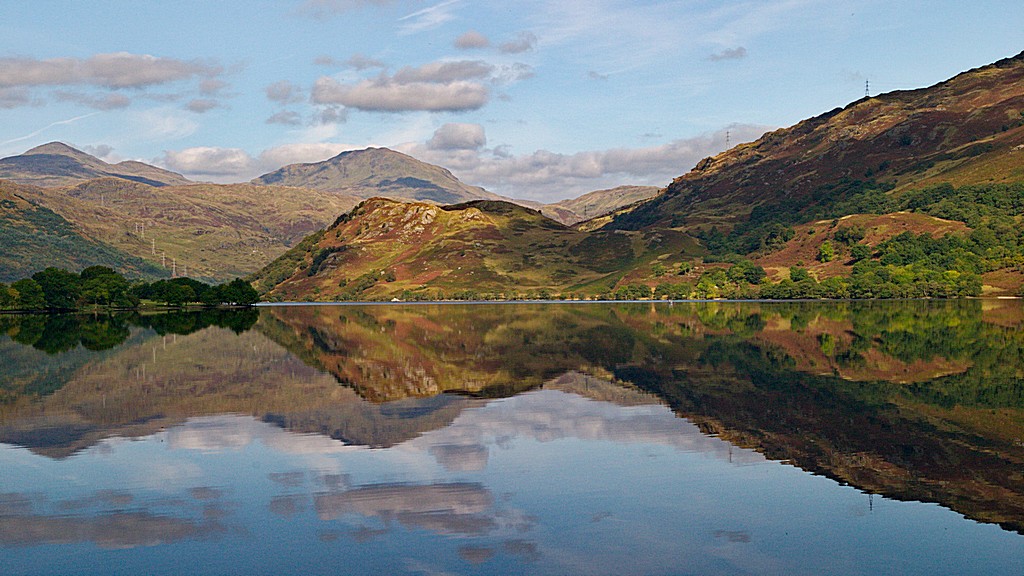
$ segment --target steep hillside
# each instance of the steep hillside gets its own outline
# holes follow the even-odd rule
[[[541,206],[540,209],[543,214],[564,224],[572,225],[582,221],[606,215],[626,206],[652,198],[660,192],[660,188],[653,186],[631,186],[627,185],[605,190],[599,190],[587,193],[575,198],[563,200],[559,202]]]
[[[48,266],[60,266],[77,272],[91,265],[105,265],[122,271],[130,277],[151,279],[165,275],[162,270],[150,263],[97,240],[80,227],[65,219],[58,214],[30,200],[39,196],[41,190],[0,180],[0,282],[9,282],[27,277]]]
[[[799,222],[871,210],[863,197],[871,192],[893,194],[943,181],[958,185],[1024,181],[1024,53],[962,74],[935,86],[868,97],[790,127],[771,132],[754,142],[741,145],[711,158],[704,159],[690,172],[676,179],[661,196],[617,215],[609,228],[636,229],[647,227],[728,228],[748,220]]]
[[[509,200],[480,188],[464,184],[446,169],[420,161],[407,155],[384,148],[370,148],[363,150],[347,151],[322,162],[303,164],[293,164],[254,179],[253,184],[293,186],[346,194],[362,198],[381,197],[449,204],[480,199]]]
[[[176,273],[219,282],[254,272],[309,234],[330,224],[336,216],[354,206],[358,199],[343,195],[281,186],[270,187],[247,184],[220,185],[206,184],[156,187],[117,178],[105,178],[88,181],[68,188],[34,189],[30,198],[71,221],[89,236],[157,265],[163,274]]]
[[[391,298],[414,299],[459,296],[463,297],[562,294],[603,292],[616,286],[627,270],[646,264],[660,252],[680,256],[693,247],[692,239],[673,232],[643,233],[598,231],[591,233],[576,231],[547,218],[536,211],[505,202],[479,201],[443,207],[420,203],[406,204],[376,197],[362,203],[322,233],[314,234],[254,276],[255,286],[273,300],[342,300]]]
[[[105,177],[111,177],[143,183],[155,186],[178,185],[187,184],[191,182],[182,175],[137,161],[127,161],[116,164],[109,164],[95,157],[60,142],[51,142],[31,149],[20,155],[0,159],[0,179],[7,179],[19,183],[45,187],[70,186],[84,181]]]

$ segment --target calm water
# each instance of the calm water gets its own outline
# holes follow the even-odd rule
[[[315,306],[277,307],[235,313],[104,316],[0,317],[0,573],[17,574],[1024,574],[1024,311],[1019,301],[962,302]]]

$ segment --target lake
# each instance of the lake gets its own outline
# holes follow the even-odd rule
[[[1019,300],[905,301],[901,302],[453,304],[278,306],[239,311],[106,315],[0,316],[0,565],[4,574],[942,574],[1024,575],[1024,308]]]

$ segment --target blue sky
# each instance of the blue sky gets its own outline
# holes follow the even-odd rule
[[[733,144],[857,100],[869,79],[872,93],[922,87],[1024,50],[1024,13],[1018,1],[838,1],[826,0],[640,2],[611,0],[522,0],[513,2],[388,0],[285,0],[237,2],[0,2],[0,157],[59,139],[110,161],[137,159],[179,171],[196,180],[242,182],[291,162],[322,160],[346,149],[385,145],[450,169],[465,182],[518,198],[554,200],[621,184],[665,185],[704,157],[724,149],[726,130]]]

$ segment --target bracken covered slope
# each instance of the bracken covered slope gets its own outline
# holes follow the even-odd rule
[[[728,227],[748,216],[753,208],[806,211],[826,203],[840,201],[847,193],[868,183],[897,192],[941,182],[957,185],[1024,181],[1024,52],[1019,55],[963,73],[931,87],[868,97],[789,127],[771,132],[757,140],[703,160],[690,172],[676,179],[663,194],[643,204],[622,210],[608,226],[620,229],[675,226],[708,228],[712,225]]]

